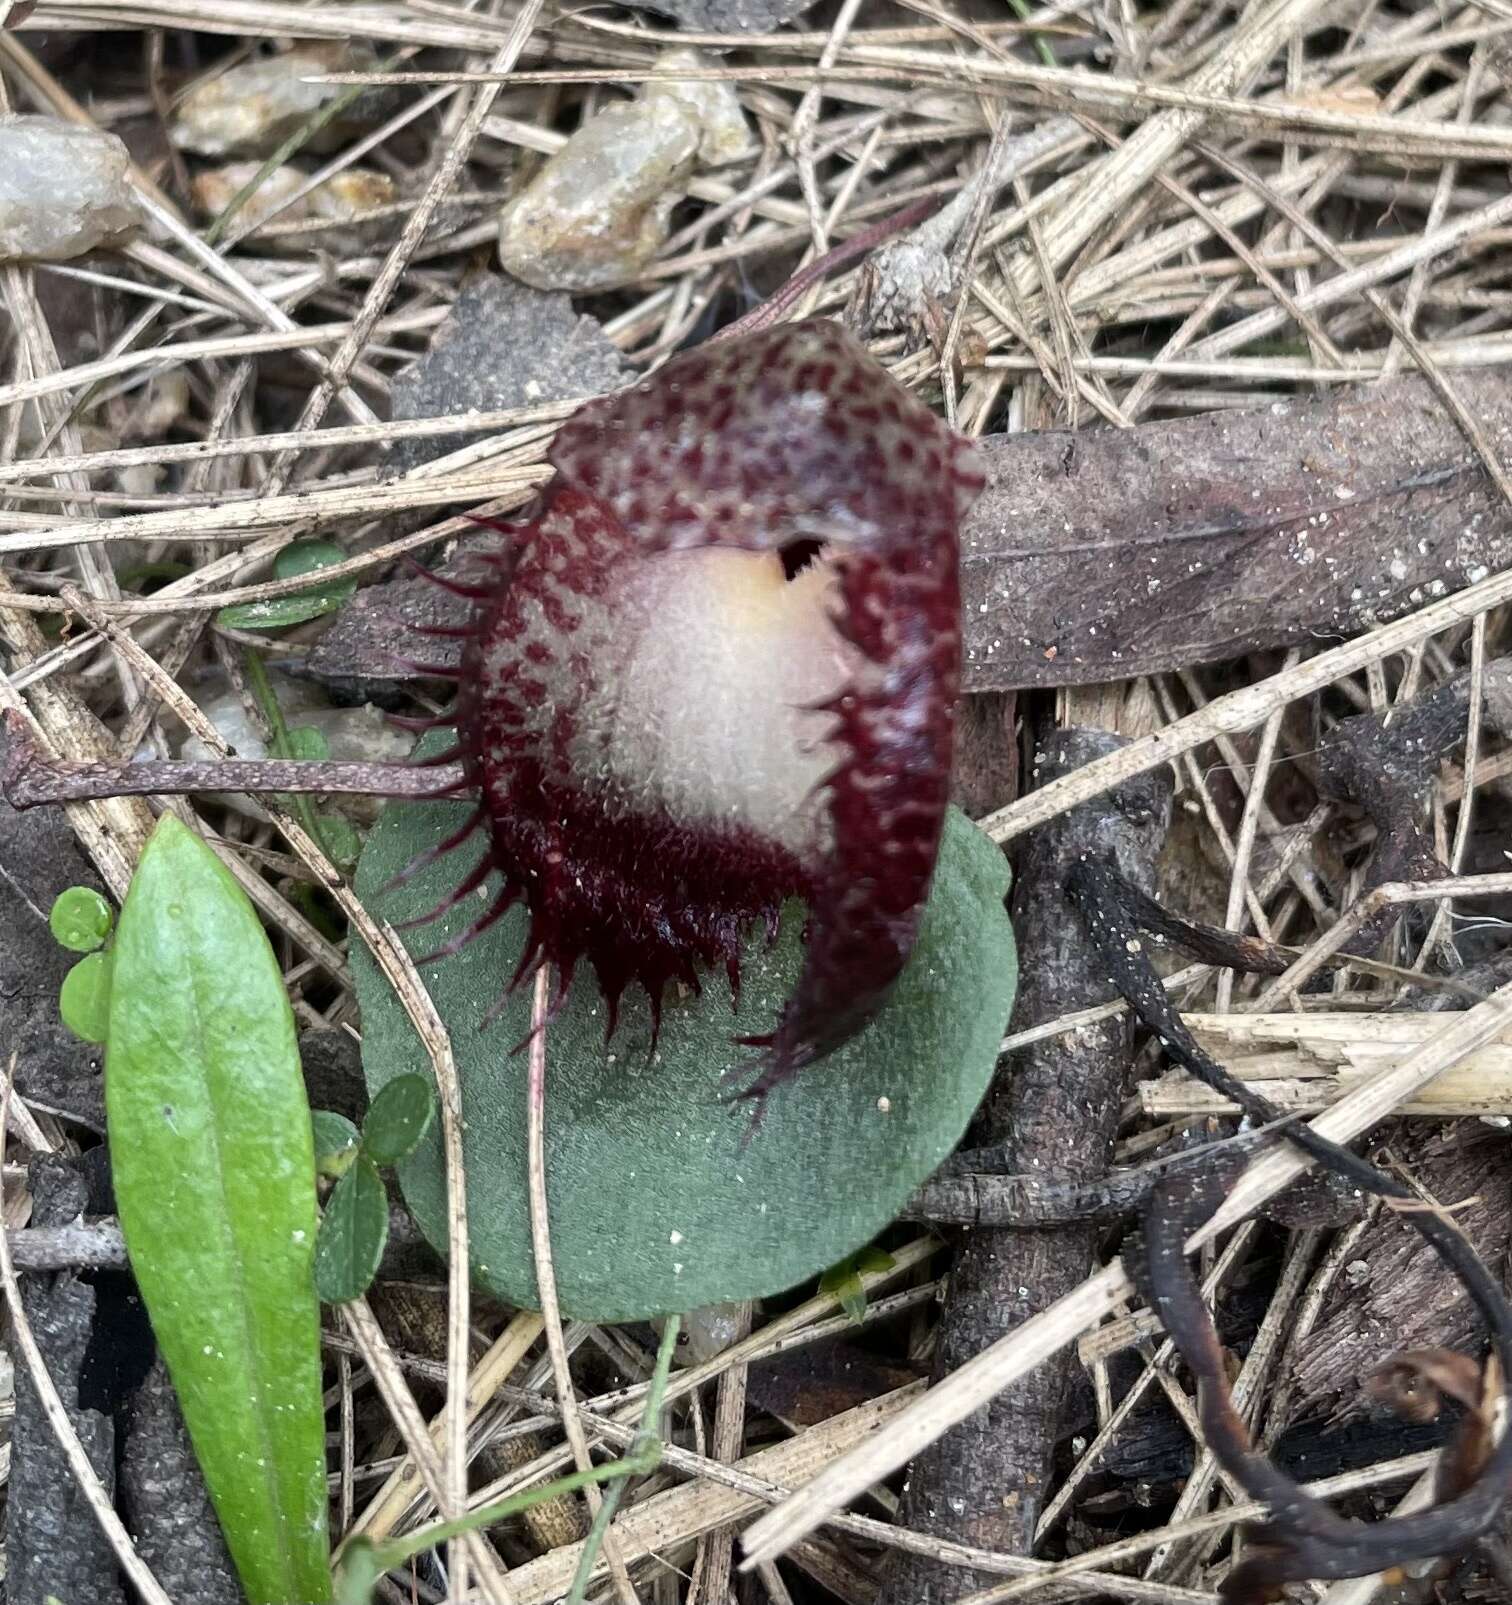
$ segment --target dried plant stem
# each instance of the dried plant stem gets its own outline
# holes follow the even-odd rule
[[[745,1534],[745,1567],[774,1557],[818,1526],[828,1515],[903,1464],[1014,1381],[1110,1313],[1135,1290],[1120,1262],[1097,1272],[1071,1294],[1029,1320],[943,1381],[869,1442],[834,1465],[800,1493],[758,1520]],[[1433,1079],[1512,1025],[1512,983],[1463,1014],[1454,1016],[1429,1039],[1374,1074],[1311,1123],[1315,1132],[1344,1143],[1367,1129]],[[1194,1249],[1240,1221],[1307,1168],[1307,1161],[1288,1144],[1255,1160],[1240,1177],[1223,1206],[1188,1245]]]
[[[531,1239],[537,1283],[557,1398],[562,1408],[563,1422],[578,1472],[587,1472],[593,1463],[577,1407],[563,1331],[550,1240],[544,1145],[546,1046],[551,965],[542,962],[535,975],[532,994],[532,1029],[529,1043],[527,1149]],[[638,1599],[614,1536],[606,1530],[602,1533],[604,1555],[623,1605],[638,1605]],[[596,1521],[604,1496],[592,1486],[584,1491]]]
[[[1221,735],[1234,735],[1255,728],[1288,702],[1310,695],[1376,661],[1407,649],[1423,639],[1470,620],[1479,613],[1512,600],[1512,570],[1480,581],[1464,591],[1380,628],[1359,639],[1321,653],[1259,683],[1214,699],[1205,707],[1013,803],[981,822],[984,830],[998,843],[1010,841],[1083,801],[1113,788],[1128,778],[1157,767]]]
[[[82,800],[129,796],[188,795],[237,791],[252,794],[358,794],[423,799],[454,795],[465,779],[460,763],[421,769],[401,764],[315,760],[241,760],[229,758],[204,761],[146,760],[138,763],[78,762],[46,758],[38,752],[24,727],[13,718],[7,722],[13,746],[3,779],[4,795],[13,807],[22,808]]]

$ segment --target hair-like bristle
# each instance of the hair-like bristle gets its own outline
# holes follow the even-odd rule
[[[464,640],[462,666],[411,664],[412,672],[458,680],[457,749],[481,814],[403,873],[412,873],[486,828],[488,849],[434,919],[500,872],[501,898],[439,953],[454,952],[523,898],[529,932],[510,989],[550,962],[563,995],[583,960],[595,972],[613,1033],[623,993],[636,984],[648,995],[654,1032],[669,981],[698,987],[707,968],[722,968],[738,1002],[742,937],[757,925],[775,938],[785,900],[800,896],[811,906],[804,965],[794,992],[771,1031],[731,1040],[759,1050],[739,1096],[757,1099],[845,1042],[876,1015],[908,958],[927,896],[945,813],[960,659],[957,523],[983,483],[972,452],[835,324],[817,320],[761,331],[676,357],[646,382],[585,406],[561,429],[550,456],[556,472],[527,525],[474,520],[507,535],[507,546],[477,554],[487,585],[421,573],[476,603],[469,625],[439,632]]]
[[[455,712],[449,711],[440,715],[424,716],[413,716],[388,713],[384,715],[385,721],[399,729],[415,733],[425,733],[438,728],[450,728],[455,722]]]
[[[460,683],[463,678],[463,670],[460,665],[431,663],[404,655],[395,654],[391,660],[397,672],[417,678],[438,679]]]
[[[428,910],[394,923],[394,929],[401,931],[415,929],[434,922],[449,912],[483,884],[494,869],[492,854],[485,851],[460,883],[448,894]]]
[[[407,568],[417,577],[456,597],[471,601],[486,601],[491,589],[485,584],[468,584],[449,576],[442,575],[406,555],[403,560]]]
[[[379,896],[388,893],[407,883],[424,870],[464,844],[485,824],[486,812],[480,807],[472,812],[462,826],[440,843],[417,854],[399,871],[379,888]]]
[[[435,624],[414,623],[407,625],[408,630],[414,634],[433,639],[462,640],[470,639],[474,632],[472,624],[454,626]]]
[[[487,930],[506,914],[517,898],[516,894],[506,892],[500,894],[485,912],[475,920],[463,931],[438,948],[415,962],[421,965],[427,965],[454,956]]]
[[[408,768],[431,768],[444,766],[466,758],[471,750],[465,742],[460,741],[440,751],[421,757],[412,756],[407,760]]]

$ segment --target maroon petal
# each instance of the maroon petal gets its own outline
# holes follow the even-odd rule
[[[723,965],[736,980],[742,934],[758,918],[773,928],[786,897],[806,896],[812,913],[804,967],[749,1090],[756,1095],[839,1046],[875,1016],[913,947],[945,816],[960,659],[957,523],[983,484],[975,455],[836,325],[815,319],[709,345],[676,359],[636,389],[586,405],[559,433],[551,459],[557,471],[535,520],[517,533],[514,569],[478,608],[464,660],[458,725],[487,815],[493,860],[530,906],[529,951],[571,970],[582,957],[592,962],[612,1010],[631,981],[644,985],[656,1010],[669,980],[697,987],[701,967]]]

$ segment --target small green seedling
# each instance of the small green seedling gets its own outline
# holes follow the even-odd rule
[[[74,886],[59,895],[49,912],[49,925],[54,938],[67,950],[84,955],[66,976],[59,993],[59,1012],[66,1026],[83,1040],[98,1045],[106,1040],[114,965],[114,956],[108,945],[114,928],[114,913],[106,899],[89,887]]]
[[[347,1302],[362,1295],[375,1277],[388,1236],[388,1199],[378,1167],[397,1164],[414,1152],[430,1127],[436,1112],[436,1097],[430,1082],[418,1074],[405,1074],[388,1083],[373,1101],[360,1131],[348,1119],[331,1111],[316,1111],[312,1117],[318,1174],[335,1180],[318,1231],[314,1259],[315,1284],[321,1299],[329,1303]]]
[[[867,1245],[842,1260],[825,1272],[820,1278],[819,1292],[834,1294],[851,1323],[859,1325],[864,1317],[867,1306],[867,1292],[863,1278],[865,1274],[885,1272],[892,1269],[896,1263],[891,1255],[874,1245]]]
[[[333,1180],[338,1179],[349,1170],[360,1152],[361,1132],[352,1121],[337,1112],[326,1110],[313,1110],[311,1115],[317,1175]]]

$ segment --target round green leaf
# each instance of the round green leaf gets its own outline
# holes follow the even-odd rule
[[[104,1043],[107,1038],[114,963],[113,953],[97,951],[86,955],[69,971],[60,988],[59,1007],[64,1024],[77,1036],[89,1043]]]
[[[358,1154],[362,1136],[353,1122],[337,1112],[328,1110],[314,1110],[311,1115],[316,1171],[321,1175],[333,1178],[343,1175],[350,1169]]]
[[[614,1040],[605,1043],[606,1007],[586,966],[547,1032],[546,1165],[553,1255],[562,1307],[579,1320],[624,1321],[773,1293],[815,1275],[871,1240],[956,1145],[991,1078],[1015,985],[1014,946],[1003,904],[1008,872],[1000,851],[961,815],[952,812],[918,945],[886,1008],[862,1035],[773,1094],[754,1134],[750,1106],[731,1102],[721,1074],[750,1056],[731,1037],[769,1028],[799,973],[803,909],[793,904],[774,946],[754,932],[747,945],[739,1015],[722,977],[712,977],[699,996],[669,997],[655,1053],[651,1051],[649,1010],[639,990],[627,994]],[[518,907],[461,952],[426,969],[427,986],[449,1028],[460,1081],[472,1270],[478,1283],[513,1304],[538,1304],[530,1243],[526,1175],[526,1053],[516,1050],[529,1033],[528,988],[513,997],[485,1030],[482,1017],[500,998],[524,941],[525,915]],[[466,851],[448,856],[396,889],[379,891],[411,858],[455,830],[465,809],[439,804],[395,804],[372,832],[359,865],[356,886],[374,912],[394,922],[434,907],[470,867]],[[364,949],[354,944],[352,960],[363,1017],[365,1074],[374,1095],[400,1074],[429,1072],[429,1060],[397,998]],[[429,1239],[444,1252],[447,1235],[445,1179],[439,1135],[434,1129],[398,1171],[405,1198]],[[404,936],[417,954],[432,950],[476,917],[486,903],[474,896],[436,922]]]
[[[274,558],[273,569],[276,579],[285,580],[312,574],[345,561],[347,554],[339,545],[322,538],[294,542],[280,550]]]
[[[49,913],[49,925],[54,938],[67,950],[82,953],[93,952],[101,947],[110,934],[114,921],[113,911],[106,899],[92,888],[77,886],[66,889],[56,898]]]
[[[331,1191],[317,1235],[314,1258],[315,1287],[322,1301],[339,1304],[362,1296],[375,1277],[388,1236],[388,1208],[386,1191],[375,1166],[362,1154]]]
[[[395,1164],[413,1154],[430,1126],[436,1111],[436,1095],[429,1080],[423,1075],[410,1074],[399,1076],[385,1084],[373,1099],[362,1127],[363,1149],[375,1163],[381,1165]]]

